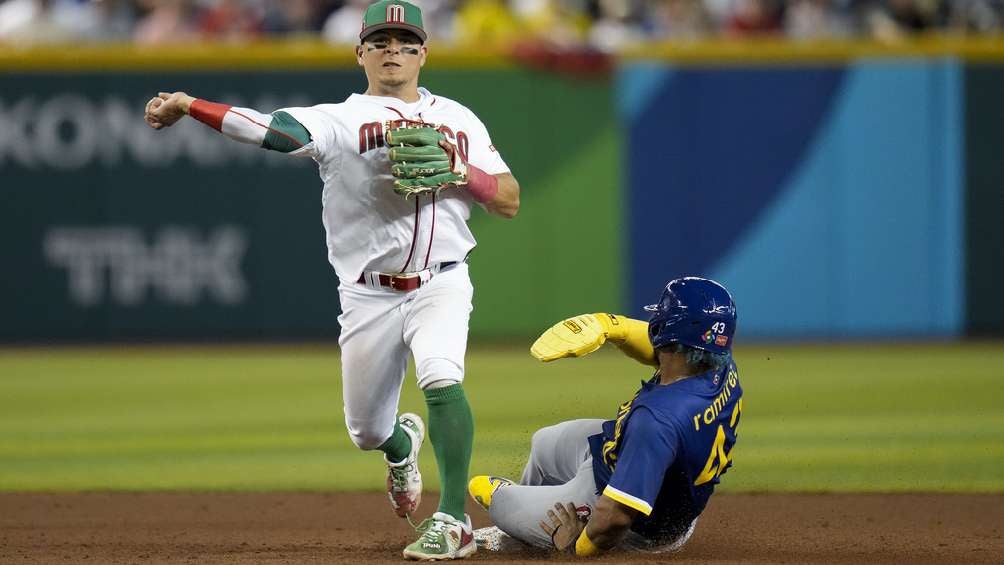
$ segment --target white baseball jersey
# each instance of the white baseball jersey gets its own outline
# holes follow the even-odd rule
[[[330,262],[341,280],[355,282],[365,270],[391,273],[419,271],[441,262],[463,260],[477,243],[466,223],[474,198],[464,189],[447,189],[435,195],[423,195],[406,199],[393,191],[393,177],[384,138],[386,124],[395,120],[410,120],[438,124],[440,129],[470,163],[491,175],[510,171],[492,144],[486,128],[473,112],[459,103],[419,88],[420,99],[414,103],[406,103],[396,98],[353,94],[343,103],[318,105],[307,108],[283,108],[310,132],[313,141],[291,154],[311,156],[317,163],[324,186],[322,196],[322,216]]]
[[[453,188],[407,200],[395,192],[384,134],[386,127],[396,121],[435,123],[469,163],[489,174],[508,173],[508,167],[492,145],[485,126],[468,108],[419,88],[420,100],[410,104],[394,98],[353,94],[343,103],[283,109],[311,133],[309,143],[301,130],[291,134],[272,126],[275,116],[196,99],[189,110],[193,117],[235,140],[315,159],[324,185],[322,218],[327,234],[328,257],[343,284],[339,286],[343,392],[346,425],[353,442],[363,449],[376,449],[394,432],[400,390],[407,368],[408,352],[413,356],[419,387],[425,388],[462,382],[473,290],[467,265],[462,263],[421,281],[428,283],[408,293],[357,283],[364,271],[393,273],[422,271],[443,262],[462,261],[477,243],[466,224],[474,198],[466,188]],[[284,140],[280,148],[268,142],[268,134]]]

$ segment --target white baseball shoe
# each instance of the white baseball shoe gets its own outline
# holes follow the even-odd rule
[[[496,526],[475,529],[473,533],[475,541],[478,549],[492,552],[525,550],[528,546],[508,535]]]
[[[411,439],[411,450],[407,457],[402,461],[395,463],[388,461],[385,454],[384,459],[388,466],[387,491],[392,506],[399,517],[405,517],[414,512],[420,504],[423,485],[418,463],[418,455],[424,439],[425,429],[424,423],[418,415],[411,413],[404,413],[399,416],[398,420],[403,430]]]
[[[416,529],[421,534],[418,540],[407,546],[403,551],[403,556],[409,560],[432,561],[462,559],[471,555],[477,551],[477,545],[474,538],[473,529],[469,515],[465,515],[465,520],[461,521],[446,513],[436,512],[432,517],[422,522]]]

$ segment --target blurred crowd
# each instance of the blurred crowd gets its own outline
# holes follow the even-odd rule
[[[588,46],[607,51],[648,41],[683,41],[711,37],[774,36],[802,39],[857,37],[892,41],[914,34],[933,32],[957,34],[998,34],[1004,24],[1004,0],[411,0],[422,7],[427,27],[434,42],[464,45],[504,45],[534,40],[557,45]],[[0,0],[0,43],[11,45],[84,42],[130,42],[146,44],[199,41],[246,41],[262,37],[314,36],[336,44],[357,43],[362,13],[371,0]]]

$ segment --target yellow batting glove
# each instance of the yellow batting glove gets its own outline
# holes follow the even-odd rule
[[[559,322],[547,330],[535,341],[530,350],[532,355],[539,360],[546,362],[568,357],[581,357],[599,349],[607,341],[607,333],[604,325],[598,317],[607,315],[603,314],[583,314]]]

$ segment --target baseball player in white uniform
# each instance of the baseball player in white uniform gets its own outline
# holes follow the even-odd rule
[[[428,409],[428,430],[440,473],[442,492],[437,512],[418,526],[420,537],[404,549],[405,558],[421,560],[457,559],[473,554],[476,548],[464,503],[473,438],[473,419],[462,385],[472,290],[466,259],[476,243],[466,223],[475,202],[492,214],[511,219],[519,209],[519,187],[477,116],[463,105],[418,87],[418,74],[428,55],[420,9],[402,0],[381,0],[367,9],[356,55],[368,78],[366,93],[351,95],[345,102],[279,110],[268,114],[198,99],[181,92],[159,94],[147,104],[145,119],[152,128],[162,129],[189,115],[235,140],[316,160],[323,183],[322,206],[329,260],[339,278],[344,417],[352,441],[363,450],[381,449],[388,467],[388,491],[393,508],[402,518],[414,512],[420,501],[422,484],[417,458],[427,427],[417,414],[396,414],[409,351],[414,357],[419,387],[424,391]]]

